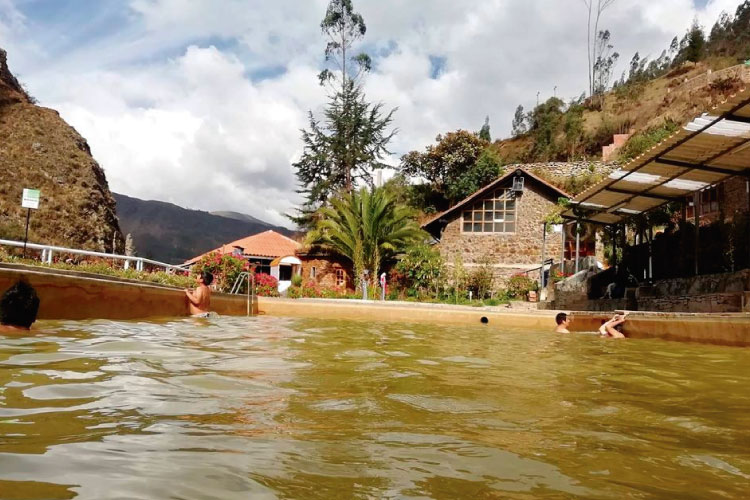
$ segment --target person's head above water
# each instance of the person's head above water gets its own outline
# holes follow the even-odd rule
[[[213,274],[207,271],[204,271],[200,273],[201,282],[207,286],[210,286],[214,279]]]
[[[561,325],[568,320],[568,315],[562,312],[557,314],[555,319],[557,325]]]
[[[27,281],[19,281],[4,292],[0,300],[0,324],[6,326],[27,329],[35,322],[39,307],[40,301],[33,287]]]

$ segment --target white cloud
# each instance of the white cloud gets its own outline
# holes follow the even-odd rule
[[[23,53],[11,61],[43,104],[54,107],[88,139],[114,190],[133,196],[164,200],[195,208],[246,212],[278,224],[297,201],[291,163],[301,152],[299,129],[306,125],[306,110],[320,111],[325,99],[316,79],[325,42],[318,27],[328,0],[248,0],[132,0],[125,6],[128,23],[61,55],[50,46],[42,52],[34,48],[41,31],[29,31],[31,13],[23,13],[9,0],[0,0],[0,46]],[[558,96],[568,98],[579,95],[586,87],[585,17],[581,1],[522,0],[450,1],[354,0],[369,26],[364,47],[378,54],[375,69],[365,82],[369,98],[398,109],[394,124],[400,131],[391,147],[397,156],[411,149],[421,149],[439,133],[460,128],[477,129],[489,114],[494,137],[506,135],[516,105],[533,106],[538,91],[542,100],[551,96],[555,87]],[[604,16],[600,27],[609,29],[623,68],[636,51],[656,58],[676,34],[681,37],[695,16],[708,30],[722,10],[733,13],[740,0],[709,0],[704,9],[696,9],[691,0],[619,0]],[[437,78],[432,78],[431,56],[443,58],[445,65]],[[58,30],[75,30],[75,26],[62,25]],[[255,80],[250,75],[267,75]]]

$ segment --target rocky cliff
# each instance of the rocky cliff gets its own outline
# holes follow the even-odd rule
[[[40,209],[32,212],[28,241],[72,247],[111,252],[114,245],[119,253],[123,251],[124,241],[115,210],[115,201],[111,193],[103,170],[92,156],[87,142],[53,110],[37,106],[7,67],[6,52],[0,49],[0,238],[23,239],[26,211],[20,205],[23,188],[41,189]]]

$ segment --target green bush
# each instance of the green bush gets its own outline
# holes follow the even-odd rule
[[[294,287],[299,287],[303,284],[303,279],[301,275],[297,274],[295,274],[294,276],[293,274],[291,281],[291,285]]]
[[[527,293],[532,290],[536,291],[538,288],[538,283],[527,275],[519,274],[510,278],[507,285],[507,292],[510,297],[515,298],[522,298],[526,297]]]
[[[678,124],[670,120],[666,120],[662,126],[651,128],[633,135],[627,142],[620,151],[620,160],[625,162],[637,157],[673,134],[679,128]]]
[[[395,273],[391,272],[391,281],[394,285],[416,290],[418,292],[426,292],[433,296],[438,296],[443,276],[443,261],[438,250],[428,245],[417,245],[408,249],[395,266]]]

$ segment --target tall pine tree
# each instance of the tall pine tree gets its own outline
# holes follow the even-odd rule
[[[363,53],[353,55],[353,45],[364,37],[367,29],[362,16],[354,11],[351,0],[331,0],[321,25],[322,32],[329,38],[324,54],[329,67],[319,73],[319,82],[328,89],[329,98],[322,119],[317,118],[309,111],[309,128],[301,132],[304,148],[301,158],[293,164],[300,186],[299,192],[306,197],[305,203],[291,219],[300,227],[309,229],[314,223],[314,215],[317,209],[326,202],[331,195],[340,191],[351,192],[356,183],[372,184],[372,170],[387,166],[382,162],[389,153],[387,146],[396,131],[389,129],[395,110],[385,113],[382,104],[372,104],[366,100],[362,87],[362,78],[371,68],[371,61],[368,55]]]

